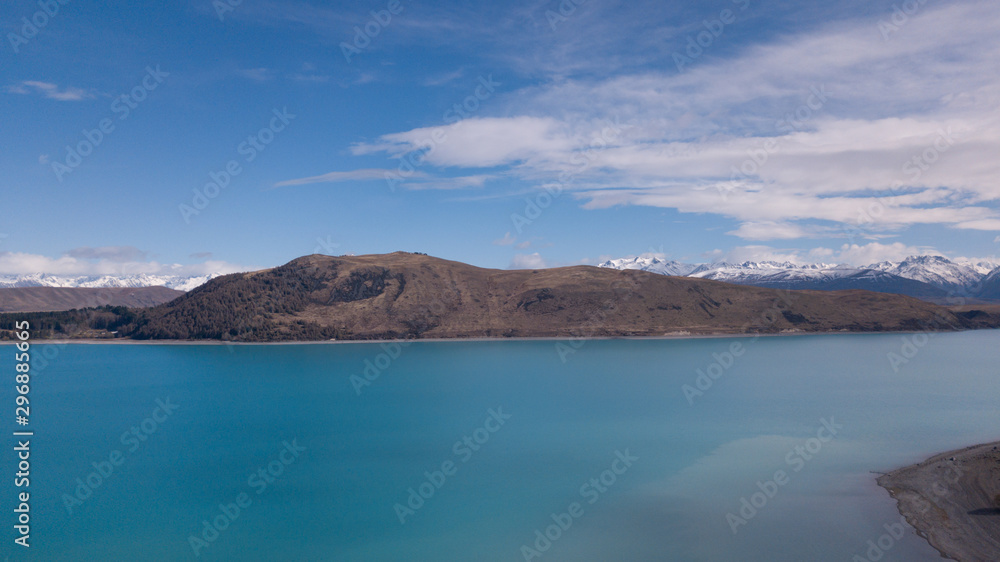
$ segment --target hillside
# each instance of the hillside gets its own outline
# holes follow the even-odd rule
[[[0,312],[40,312],[57,311],[105,306],[120,306],[136,308],[156,306],[170,301],[184,294],[182,291],[161,287],[117,288],[73,288],[36,286],[34,287],[0,288]]]
[[[659,336],[681,332],[694,334],[853,331],[881,331],[994,327],[1000,325],[998,314],[969,309],[958,313],[911,297],[863,291],[786,291],[630,270],[624,271],[583,266],[536,270],[492,270],[421,255],[398,252],[393,254],[337,257],[310,255],[269,270],[219,277],[169,303],[136,313],[136,317],[119,328],[120,335],[140,339],[217,339],[243,341],[409,338]]]

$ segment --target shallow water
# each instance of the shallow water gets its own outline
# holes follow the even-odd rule
[[[386,344],[246,346],[160,345],[38,345],[31,394],[31,548],[15,546],[11,531],[2,552],[12,560],[563,560],[789,561],[870,559],[871,545],[889,546],[881,560],[941,560],[908,526],[900,539],[885,537],[899,520],[894,503],[871,474],[922,460],[935,452],[998,439],[997,330],[931,336],[894,369],[888,353],[904,358],[903,335],[847,335],[759,338],[588,341],[578,348],[550,341],[427,342],[398,347]],[[10,380],[0,394],[13,419],[13,347],[1,347]],[[8,476],[2,512],[11,526],[16,489]],[[17,472],[11,448],[0,459],[5,475]],[[706,373],[699,395],[685,396],[683,384],[697,389],[698,370]]]

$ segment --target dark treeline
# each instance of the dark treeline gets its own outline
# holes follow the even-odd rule
[[[103,306],[103,307],[54,312],[0,313],[0,339],[14,339],[15,324],[25,320],[29,322],[31,337],[40,339],[78,336],[89,331],[101,332],[107,337],[113,337],[112,332],[118,331],[124,326],[135,323],[141,312],[121,306]]]

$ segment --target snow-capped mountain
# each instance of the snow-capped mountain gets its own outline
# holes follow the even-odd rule
[[[816,264],[799,265],[789,262],[778,262],[768,261],[758,262],[748,261],[737,264],[723,262],[701,265],[690,272],[688,276],[736,283],[750,284],[759,281],[780,282],[810,280],[828,280],[847,276],[858,273],[858,269],[846,265]]]
[[[654,257],[633,257],[608,260],[598,266],[604,268],[640,270],[672,276],[685,276],[691,273],[696,266],[691,264],[687,264],[671,260],[664,260]]]
[[[981,261],[961,260],[954,263],[967,267],[984,276],[989,274],[994,270],[1000,267],[1000,260],[987,260]]]
[[[946,291],[923,282],[909,279],[887,272],[863,268],[856,268],[848,265],[814,264],[801,265],[788,262],[766,262],[745,262],[738,264],[720,263],[700,266],[689,276],[740,284],[794,290],[836,290],[859,289],[908,295],[920,298],[941,298],[947,295]]]
[[[978,297],[988,299],[996,299],[1000,300],[1000,267],[997,267],[984,277],[980,282],[980,286],[977,295]]]
[[[911,256],[898,263],[884,262],[868,265],[867,269],[882,271],[902,277],[927,283],[948,290],[955,290],[976,285],[985,274],[973,267],[956,263],[941,256],[923,255],[925,256]]]
[[[860,267],[819,263],[815,264],[803,264],[769,261],[733,263],[723,262],[695,265],[654,258],[625,258],[606,261],[599,266],[620,269],[637,269],[670,275],[681,275],[747,285],[777,288],[825,290],[860,289],[903,294],[921,298],[940,299],[955,295],[1000,299],[1000,274],[996,274],[997,266],[991,260],[957,263],[940,256],[911,256],[900,262],[882,262]],[[993,275],[990,286],[980,286],[991,270]]]
[[[45,286],[50,287],[70,287],[93,288],[119,287],[126,288],[157,286],[165,286],[169,288],[184,291],[189,291],[222,274],[215,273],[201,276],[173,276],[144,274],[91,276],[70,276],[43,274],[9,275],[0,275],[0,288]]]

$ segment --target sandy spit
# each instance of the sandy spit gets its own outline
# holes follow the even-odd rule
[[[961,562],[994,562],[1000,559],[1000,441],[965,448],[936,455],[918,464],[899,469],[879,477],[877,481],[897,502],[899,511],[916,531],[945,557]]]

